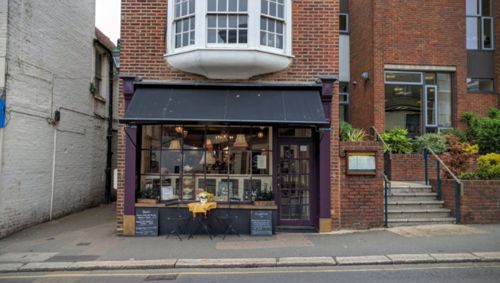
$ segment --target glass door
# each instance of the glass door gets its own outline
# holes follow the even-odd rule
[[[277,198],[279,210],[279,225],[286,226],[313,226],[311,214],[312,210],[311,199],[312,201],[312,176],[311,172],[312,160],[312,144],[307,142],[301,142],[296,141],[292,142],[279,142],[279,164],[277,179]]]
[[[425,124],[426,128],[426,132],[434,132],[431,130],[437,128],[437,116],[438,118],[437,111],[437,87],[435,86],[425,86],[424,103],[424,110],[423,108]]]

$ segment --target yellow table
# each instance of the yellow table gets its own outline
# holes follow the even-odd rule
[[[193,218],[195,218],[197,213],[202,213],[206,216],[208,211],[212,210],[217,208],[217,203],[215,202],[208,202],[204,204],[203,204],[200,202],[193,202],[195,203],[190,203],[187,205],[189,210],[193,215]]]

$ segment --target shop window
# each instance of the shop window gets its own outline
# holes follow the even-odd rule
[[[466,42],[467,49],[474,50],[494,50],[494,35],[493,28],[494,24],[493,11],[493,0],[466,0],[466,33],[467,37]]]
[[[492,79],[485,79],[467,78],[467,88],[468,92],[494,92],[494,80]]]
[[[158,195],[163,195],[162,201],[179,200],[188,201],[195,200],[199,192],[206,191],[212,193],[216,201],[251,201],[257,190],[272,190],[272,151],[270,135],[271,131],[270,127],[231,127],[209,126],[183,126],[149,125],[142,127],[141,136],[140,193],[145,190],[156,190]]]
[[[349,31],[349,25],[348,18],[349,20],[348,14],[344,13],[340,13],[342,14],[339,14],[339,32],[344,33],[348,33]]]
[[[427,132],[435,132],[442,128],[448,128],[452,126],[451,119],[452,115],[451,110],[451,73],[386,71],[385,74],[385,129],[400,128],[407,129],[410,137],[415,137]]]
[[[288,137],[303,138],[307,138],[312,137],[312,130],[309,128],[282,128],[278,129],[278,136],[281,137]]]

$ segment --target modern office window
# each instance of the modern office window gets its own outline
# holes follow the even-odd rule
[[[174,16],[175,38],[175,48],[183,47],[195,44],[195,0],[175,0],[174,5]]]
[[[248,41],[248,5],[247,0],[208,0],[207,11],[208,9],[207,18],[207,43],[230,44],[246,44]]]
[[[285,5],[284,0],[261,0],[261,7],[260,40],[260,44],[266,46],[282,49],[284,48],[285,20]]]
[[[493,0],[466,0],[466,48],[472,50],[490,50],[494,49],[494,35],[493,28],[494,24],[493,11]]]
[[[344,13],[340,13],[342,14],[339,14],[339,32],[346,33],[350,32],[349,31],[349,23],[348,18],[349,20],[348,14]]]
[[[340,82],[339,85],[339,115],[340,121],[349,122],[349,92],[348,85],[349,87],[349,82]]]
[[[467,88],[468,92],[494,92],[494,80],[492,79],[483,79],[471,78],[467,78]]]

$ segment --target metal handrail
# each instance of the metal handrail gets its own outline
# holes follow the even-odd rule
[[[373,125],[371,128],[374,132],[377,139],[378,137],[378,140],[382,141],[383,145],[384,145],[384,149],[389,149],[389,148],[388,144],[384,141],[379,132]],[[389,158],[392,159],[392,155],[390,151],[388,152],[389,154]]]
[[[387,175],[384,174],[384,226],[387,227],[388,227],[388,195],[390,194],[391,186],[391,182],[387,176]]]
[[[461,184],[461,180],[448,168],[444,162],[433,150],[428,147],[426,147],[426,150],[428,150],[444,168],[457,183]]]

